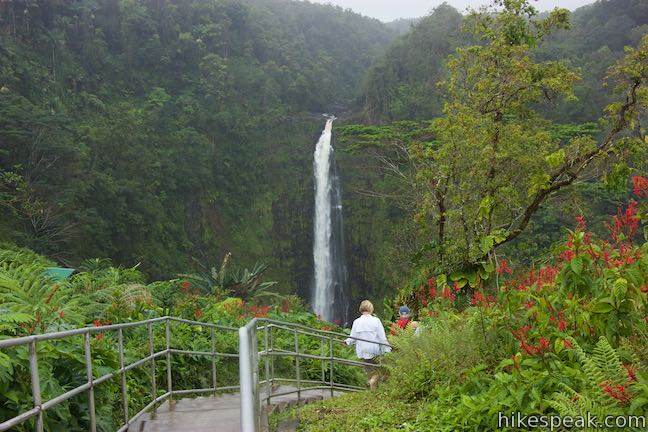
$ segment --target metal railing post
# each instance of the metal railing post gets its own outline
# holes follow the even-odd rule
[[[214,390],[214,394],[216,394],[217,384],[216,356],[215,352],[216,354],[215,333],[214,327],[211,327],[211,354],[212,360],[211,358],[212,368],[212,385]]]
[[[89,386],[88,393],[88,400],[90,423],[90,432],[96,432],[96,414],[95,410],[94,387],[94,382],[92,366],[92,362],[90,342],[90,334],[85,332],[84,337],[84,349],[85,353],[86,373],[87,378]]]
[[[266,392],[267,404],[270,405],[270,397],[272,390],[271,391],[270,374],[269,353],[268,348],[269,350],[269,339],[268,322],[264,327],[264,357],[265,378]]]
[[[275,376],[275,361],[274,356],[273,354],[270,358],[270,373],[272,378],[271,379],[271,385],[274,386]],[[274,344],[273,331],[273,327],[270,327],[269,341],[270,345],[270,352],[274,353]]]
[[[329,337],[329,345],[330,367],[330,378],[329,376],[330,385],[331,397],[335,396],[334,395],[334,359],[333,342],[333,338],[331,334]]]
[[[321,367],[321,382],[323,386],[325,383],[325,363],[324,358],[325,354],[324,349],[324,338],[320,337],[320,347]]]
[[[123,332],[122,328],[118,328],[118,341],[119,359],[121,379],[121,385],[122,401],[124,413],[124,422],[127,426],[129,422],[128,401],[126,381],[126,374],[124,357],[123,336]]]
[[[169,394],[169,398],[172,399],[172,379],[171,362],[170,339],[170,320],[171,319],[167,318],[166,323],[165,333],[166,345],[166,352],[167,374],[167,390]]]
[[[240,411],[241,419],[241,432],[258,432],[260,420],[259,416],[260,408],[257,385],[258,385],[258,365],[256,360],[258,355],[257,341],[256,336],[256,320],[252,320],[247,326],[239,328],[239,371],[240,389],[241,407]]]
[[[149,350],[149,354],[151,357],[151,365],[150,363],[151,371],[151,388],[153,400],[157,399],[157,394],[156,371],[155,360],[154,353],[155,355],[154,346],[154,340],[153,335],[152,324],[149,323],[147,327],[148,327]]]
[[[42,409],[38,413],[36,418],[35,429],[38,432],[43,432],[44,428],[43,421],[43,417],[40,383],[37,354],[36,342],[34,339],[29,346],[29,359],[31,382],[32,395],[34,407]]]
[[[295,353],[295,360],[296,374],[297,388],[298,402],[301,398],[301,383],[300,364],[299,349],[298,334],[296,328],[294,331]]]

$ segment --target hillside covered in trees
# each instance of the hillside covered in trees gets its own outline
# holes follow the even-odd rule
[[[237,264],[251,266],[257,261],[270,263],[276,277],[291,289],[310,280],[311,147],[321,124],[321,112],[348,110],[359,93],[359,84],[371,62],[384,50],[395,35],[379,22],[331,6],[280,0],[243,1],[225,0],[157,1],[60,1],[34,2],[18,0],[0,3],[0,239],[30,247],[72,266],[89,256],[109,257],[122,266],[141,263],[141,269],[150,276],[174,275],[199,261],[203,266],[219,263],[226,251],[231,251]]]

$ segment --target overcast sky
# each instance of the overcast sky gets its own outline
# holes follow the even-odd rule
[[[313,2],[328,4],[329,3],[353,10],[364,15],[376,18],[386,22],[394,20],[398,18],[408,18],[426,16],[430,11],[443,2],[443,0],[309,0]],[[532,2],[536,8],[541,11],[550,10],[558,6],[573,10],[581,6],[595,2],[592,0],[538,0]],[[468,7],[476,8],[482,5],[491,3],[487,0],[448,0],[447,3],[462,12]]]

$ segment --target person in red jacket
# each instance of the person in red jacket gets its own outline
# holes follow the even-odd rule
[[[399,312],[399,318],[396,322],[396,323],[401,329],[405,329],[410,322],[411,322],[410,317],[410,309],[405,305],[404,305],[400,307]]]
[[[399,310],[399,318],[396,322],[392,324],[390,331],[390,335],[395,335],[406,328],[417,329],[417,323],[411,320],[410,317],[411,311],[406,305],[402,305]]]

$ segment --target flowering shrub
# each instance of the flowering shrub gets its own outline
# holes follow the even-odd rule
[[[476,366],[467,363],[465,371],[445,386],[416,387],[415,397],[430,397],[430,401],[417,420],[415,430],[434,430],[437,425],[447,425],[449,430],[491,430],[496,423],[493,412],[584,413],[587,407],[616,415],[644,414],[648,408],[648,374],[645,365],[648,360],[648,243],[641,243],[639,236],[645,204],[631,200],[611,217],[606,238],[599,238],[588,230],[586,219],[580,214],[563,242],[557,245],[553,259],[541,266],[523,270],[513,268],[508,260],[502,259],[490,266],[490,275],[479,273],[470,280],[466,274],[428,278],[425,283],[418,282],[412,296],[401,299],[414,306],[424,327],[422,338],[440,336],[439,323],[449,323],[471,339],[484,364]],[[406,349],[418,353],[407,367],[407,374],[416,377],[416,382],[433,382],[446,353],[426,353],[430,358],[424,358],[415,345]],[[635,178],[633,182],[636,198],[644,198],[648,181]],[[402,383],[403,373],[395,375]],[[403,390],[395,381],[394,389]]]

